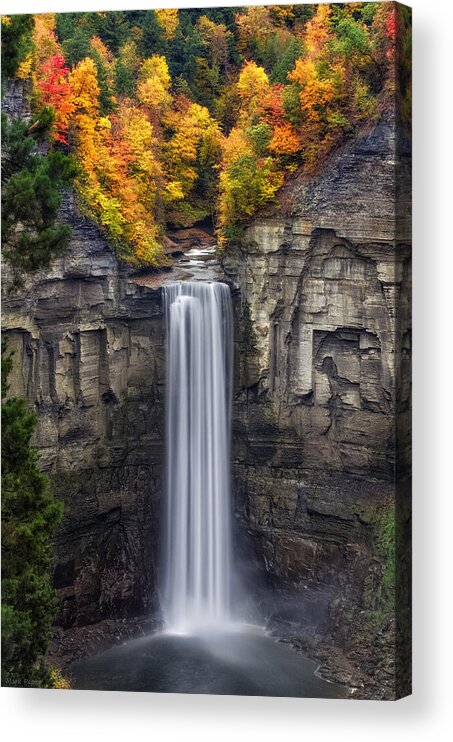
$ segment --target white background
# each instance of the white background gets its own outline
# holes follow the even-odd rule
[[[425,742],[431,733],[436,742],[452,738],[452,622],[453,491],[451,485],[453,388],[452,321],[453,277],[452,273],[453,231],[452,93],[453,17],[451,0],[413,0],[414,23],[414,206],[415,289],[414,294],[415,353],[414,364],[414,695],[397,703],[350,701],[133,694],[0,689],[2,738],[16,742],[28,737],[34,742],[59,740],[85,742],[96,740],[162,742],[166,740],[232,742],[254,740],[280,742],[315,740],[386,742],[408,739]],[[241,5],[241,1],[220,0],[216,3],[127,0],[44,0],[4,0],[2,13],[127,9]]]

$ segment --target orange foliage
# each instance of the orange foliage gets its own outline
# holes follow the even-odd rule
[[[272,139],[269,144],[269,150],[278,155],[293,155],[301,150],[301,143],[299,135],[291,124],[287,123],[275,126]]]
[[[306,46],[309,56],[316,56],[321,54],[324,50],[330,34],[330,28],[329,23],[332,13],[331,8],[329,4],[321,4],[317,6],[316,15],[307,23],[304,38]]]

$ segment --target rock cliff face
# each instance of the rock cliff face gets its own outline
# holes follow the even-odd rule
[[[63,501],[65,508],[55,547],[56,565],[54,579],[62,603],[57,622],[64,627],[145,613],[153,600],[158,542],[159,505],[161,489],[164,425],[163,418],[164,354],[160,293],[136,284],[125,275],[99,231],[78,213],[71,196],[67,197],[60,217],[73,227],[71,246],[64,257],[54,262],[50,270],[33,276],[21,291],[3,298],[3,325],[15,354],[10,393],[28,396],[38,414],[36,442],[44,469],[50,473],[57,497]],[[2,285],[7,291],[8,275],[5,269]]]
[[[310,622],[305,605],[314,599],[309,590],[328,592],[326,625],[353,648],[357,646],[355,622],[372,615],[386,635],[387,649],[391,654],[395,637],[392,611],[385,612],[376,596],[389,556],[381,550],[383,525],[395,508],[394,471],[404,480],[410,456],[410,147],[388,114],[372,132],[336,156],[319,178],[296,178],[281,194],[278,207],[258,216],[246,228],[240,243],[225,259],[225,270],[235,288],[238,320],[237,347],[237,392],[234,404],[234,465],[237,519],[253,538],[255,557],[273,584],[292,592],[290,612],[275,608],[274,619],[287,624],[284,633],[305,633]],[[373,642],[376,632],[365,621],[363,627]],[[393,670],[387,668],[388,675],[383,682],[394,683]],[[404,501],[408,500],[407,486],[399,490]],[[395,194],[399,200],[399,212],[395,213]]]

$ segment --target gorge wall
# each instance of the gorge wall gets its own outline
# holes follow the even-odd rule
[[[155,593],[164,432],[163,393],[165,370],[160,294],[130,280],[122,270],[98,229],[80,215],[71,194],[65,200],[60,216],[73,230],[70,246],[65,256],[55,261],[49,270],[34,275],[21,290],[8,295],[8,270],[4,269],[3,327],[14,355],[10,394],[26,395],[39,415],[35,441],[43,469],[50,474],[56,495],[64,504],[64,514],[56,537],[54,582],[59,592],[60,612],[56,622],[63,627],[93,623],[102,619],[137,615],[149,612]]]
[[[267,608],[269,616],[284,634],[306,635],[321,630],[320,608],[325,607],[323,630],[331,631],[353,655],[363,637],[356,635],[359,625],[372,643],[379,632],[376,651],[389,659],[383,673],[391,686],[396,661],[394,649],[396,618],[389,609],[395,596],[384,598],[380,586],[393,558],[397,535],[386,552],[384,531],[400,511],[407,531],[410,487],[406,474],[410,458],[410,143],[390,113],[385,114],[376,128],[339,153],[318,177],[296,178],[281,193],[278,206],[259,215],[247,226],[241,240],[225,259],[225,271],[235,288],[239,330],[237,336],[237,392],[234,404],[234,465],[237,520],[253,540],[255,557],[274,586],[288,594],[287,600]],[[395,501],[394,484],[395,472],[400,481],[401,502]],[[408,590],[408,576],[401,576],[394,590]],[[395,214],[395,195],[401,210]]]

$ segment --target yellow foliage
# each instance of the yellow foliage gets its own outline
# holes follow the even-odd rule
[[[168,172],[171,177],[170,187],[166,189],[174,201],[177,193],[182,193],[181,198],[187,195],[190,191],[197,178],[196,162],[199,147],[203,144],[205,148],[210,148],[215,157],[216,148],[220,152],[221,132],[218,124],[211,116],[207,108],[192,102],[179,116],[175,116],[174,123],[175,133],[168,143],[166,160]]]
[[[169,88],[171,81],[171,77],[169,71],[167,62],[165,57],[156,54],[151,57],[144,60],[140,70],[140,79],[143,81],[150,79],[159,79],[165,89]]]
[[[137,45],[134,40],[128,40],[121,46],[119,52],[118,59],[125,67],[131,71],[132,75],[134,75],[138,72],[140,65],[140,59],[138,55],[137,49]]]
[[[20,64],[17,70],[16,77],[20,79],[28,79],[31,75],[33,64],[33,56],[31,52],[29,52],[24,59]]]
[[[259,158],[255,152],[252,143],[241,127],[234,127],[223,143],[223,156],[220,174],[220,194],[218,207],[219,217],[219,244],[223,248],[229,236],[229,231],[233,225],[251,216],[259,208],[273,199],[277,191],[283,184],[283,173],[276,168],[275,163],[271,157]]]
[[[170,40],[174,38],[177,28],[179,24],[178,11],[177,9],[159,9],[155,11],[159,24],[164,31],[164,35],[167,40]]]
[[[86,58],[73,68],[69,75],[69,81],[73,94],[73,102],[76,110],[75,117],[77,127],[77,118],[84,114],[96,117],[99,112],[99,95],[100,91],[97,79],[97,70],[95,62],[90,58]]]
[[[172,202],[184,199],[185,194],[182,185],[180,181],[171,181],[166,185],[165,190],[168,195],[169,200]]]
[[[234,157],[252,153],[252,149],[251,144],[243,129],[239,127],[235,127],[231,131],[228,137],[224,138],[222,147],[223,151],[223,158],[222,165],[227,167],[230,164]]]
[[[310,55],[319,55],[324,49],[330,33],[329,23],[332,13],[330,3],[318,4],[316,14],[307,24],[305,34],[305,45]]]
[[[98,123],[98,128],[100,129],[104,129],[110,131],[111,129],[111,122],[109,118],[107,117],[100,117]]]
[[[55,689],[71,689],[70,681],[64,677],[60,671],[52,668],[50,671],[52,686]]]
[[[171,96],[169,92],[171,81],[167,63],[164,56],[154,55],[152,57],[144,60],[140,70],[140,81],[138,87],[138,97],[141,103],[150,108],[157,108],[166,109],[171,103]]]
[[[245,63],[240,73],[237,85],[242,104],[241,113],[243,126],[246,126],[248,122],[256,116],[261,100],[269,91],[270,85],[268,76],[264,69],[253,61]]]

